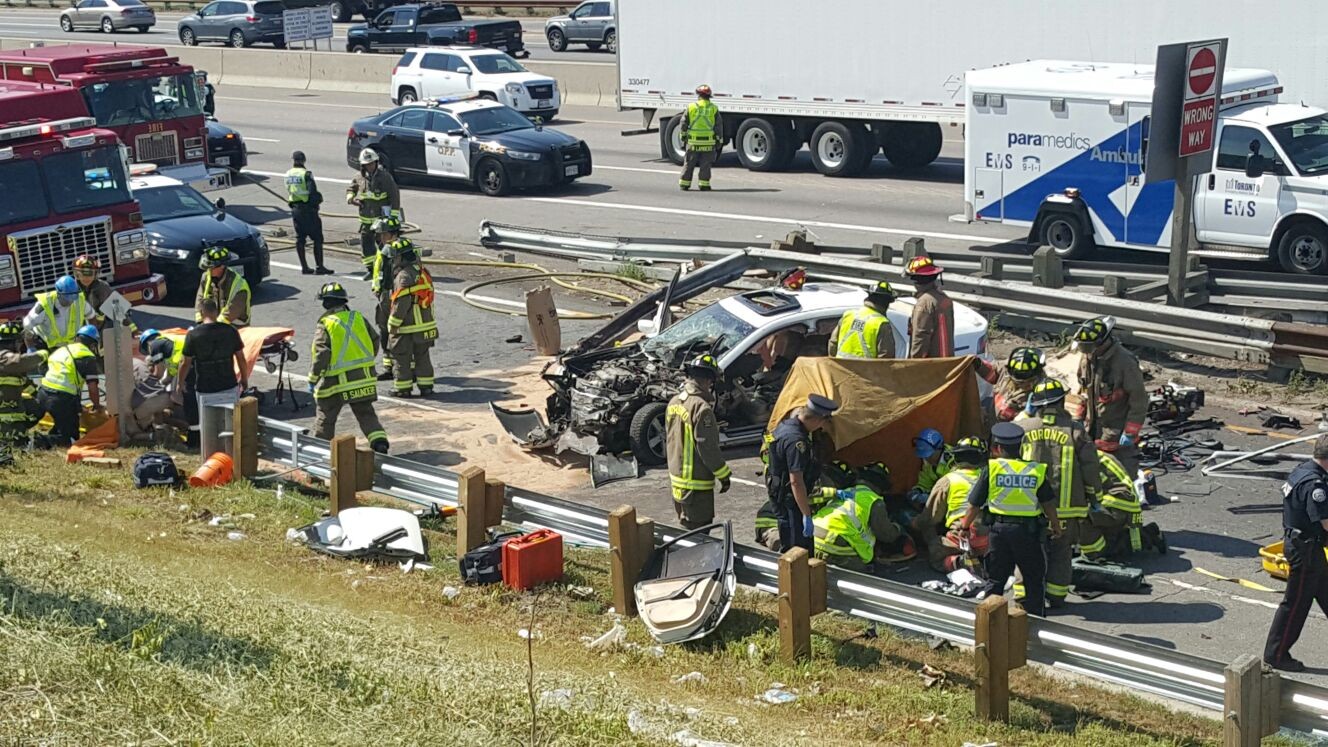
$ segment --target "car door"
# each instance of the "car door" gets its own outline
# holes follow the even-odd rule
[[[1284,179],[1289,173],[1283,158],[1265,133],[1253,127],[1220,120],[1221,130],[1218,136],[1218,150],[1213,171],[1201,176],[1197,187],[1196,232],[1199,242],[1247,246],[1269,245],[1280,214],[1279,201]],[[1246,166],[1252,152],[1263,158],[1264,174],[1253,179],[1246,176]]]
[[[422,174],[427,172],[425,160],[425,134],[429,127],[431,110],[422,106],[409,108],[389,120],[384,135],[384,148],[395,171]]]
[[[203,7],[194,14],[194,20],[186,25],[193,31],[195,39],[200,39],[209,38],[206,33],[207,25],[213,22],[218,6],[222,3],[218,2],[213,2]]]
[[[392,30],[396,22],[397,11],[388,9],[379,14],[366,28],[366,34],[371,51],[382,51],[390,46]]]
[[[591,2],[586,2],[577,7],[570,15],[566,27],[566,36],[569,41],[584,42],[588,37],[588,19],[595,3]]]
[[[247,8],[243,3],[227,0],[217,4],[217,11],[209,26],[209,38],[213,39],[226,40],[234,26],[247,15]]]
[[[459,121],[449,113],[440,111],[432,111],[429,129],[425,134],[425,160],[429,175],[453,179],[470,180],[470,144]]]
[[[98,27],[100,23],[100,18],[106,6],[105,0],[85,0],[77,6],[75,13],[75,25],[79,27]]]
[[[604,39],[604,34],[612,19],[610,8],[610,3],[597,0],[592,4],[590,14],[587,20],[587,41],[598,41]]]
[[[456,93],[458,88],[457,74],[453,72],[455,55],[438,52],[430,52],[422,55],[419,65],[421,75],[420,90],[421,98],[426,99],[440,98]]]

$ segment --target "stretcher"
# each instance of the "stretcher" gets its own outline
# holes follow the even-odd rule
[[[293,344],[294,332],[292,328],[251,326],[238,329],[245,349],[243,355],[247,368],[243,373],[247,378],[251,378],[253,370],[261,359],[266,371],[277,376],[278,382],[275,393],[275,402],[284,403],[288,392],[293,411],[298,411],[303,405],[296,396],[290,375],[285,372],[285,362],[298,360],[299,356]],[[245,396],[255,396],[262,405],[264,394],[252,386]],[[184,335],[187,331],[181,327],[162,331],[169,335]]]

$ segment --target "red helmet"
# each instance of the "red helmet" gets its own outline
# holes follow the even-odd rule
[[[705,84],[700,84],[695,91],[696,95],[707,98],[712,97],[712,91],[711,87]]]
[[[936,265],[929,256],[917,256],[910,260],[905,271],[907,275],[921,277],[933,277],[942,274],[942,268]]]
[[[93,257],[87,254],[78,256],[73,262],[73,270],[78,274],[94,274],[100,270],[100,263]]]

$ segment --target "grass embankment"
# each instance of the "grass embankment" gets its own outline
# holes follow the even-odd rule
[[[529,744],[531,729],[526,642],[517,631],[530,626],[534,605],[534,695],[540,744],[676,744],[699,738],[747,745],[876,743],[922,745],[998,742],[1003,745],[1215,744],[1219,725],[1116,694],[1048,679],[1028,669],[1015,673],[1011,725],[985,725],[972,716],[972,657],[895,638],[862,639],[863,624],[828,614],[815,620],[814,660],[796,668],[775,663],[778,642],[771,597],[742,593],[721,632],[698,644],[655,650],[638,621],[627,622],[631,647],[604,654],[587,650],[581,639],[610,629],[605,552],[571,550],[566,584],[523,595],[498,587],[466,588],[449,600],[441,588],[458,583],[449,531],[429,532],[436,570],[403,574],[397,567],[374,567],[322,557],[284,540],[286,529],[316,519],[323,502],[286,492],[284,500],[248,484],[207,491],[133,490],[127,472],[66,465],[47,454],[0,473],[0,724],[4,741],[72,744]],[[793,703],[769,706],[756,698],[777,681],[799,695]],[[948,673],[943,683],[925,688],[918,673],[924,663]],[[207,516],[228,514],[230,525],[210,526]],[[696,670],[705,682],[671,682]]]

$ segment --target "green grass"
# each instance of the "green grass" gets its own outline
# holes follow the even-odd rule
[[[532,645],[538,744],[675,744],[687,736],[747,745],[875,743],[921,745],[997,742],[1003,745],[1198,745],[1218,742],[1217,722],[1175,713],[1124,695],[1049,679],[1029,668],[1013,674],[1012,725],[984,724],[973,717],[971,655],[936,650],[883,633],[879,639],[861,639],[862,623],[831,614],[815,619],[812,661],[793,667],[780,664],[772,597],[742,592],[722,630],[705,641],[656,651],[638,621],[626,621],[631,647],[603,654],[587,650],[580,639],[610,629],[606,552],[570,550],[566,583],[525,595],[499,587],[465,588],[451,601],[440,590],[457,583],[451,531],[428,531],[436,570],[404,574],[395,566],[370,566],[322,557],[284,540],[285,530],[316,518],[322,501],[287,490],[284,500],[247,484],[206,491],[132,490],[126,473],[68,465],[44,455],[0,474],[0,661],[0,735],[13,742],[223,744],[529,744],[531,729],[525,642],[516,633],[535,619]],[[794,703],[770,707],[755,698],[775,682],[785,683],[800,696]],[[926,689],[916,672],[925,663],[947,672],[946,683]],[[696,670],[706,675],[703,683],[673,684],[671,678]],[[209,526],[204,511],[232,517],[225,526]],[[570,590],[584,584],[596,590],[588,599]]]
[[[641,282],[645,282],[649,279],[643,267],[637,264],[628,262],[620,264],[614,273],[618,276],[630,280]]]

